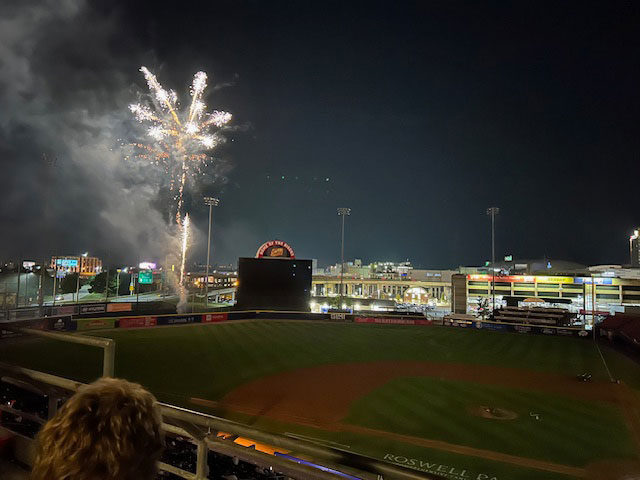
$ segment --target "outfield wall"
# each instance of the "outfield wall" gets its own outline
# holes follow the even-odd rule
[[[21,326],[46,330],[69,331],[84,331],[112,329],[150,328],[160,326],[219,323],[231,321],[256,319],[269,320],[329,321],[343,323],[386,325],[443,326],[447,327],[521,333],[560,336],[570,336],[580,338],[590,338],[590,332],[581,328],[573,327],[540,326],[528,324],[519,324],[471,319],[440,318],[432,320],[421,316],[411,315],[374,314],[358,315],[338,312],[319,314],[304,312],[256,311],[228,311],[230,312],[208,313],[176,314],[85,318],[73,318],[69,316],[48,317],[41,319],[20,322]]]

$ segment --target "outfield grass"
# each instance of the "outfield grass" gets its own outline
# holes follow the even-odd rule
[[[473,330],[463,331],[445,327],[384,326],[301,322],[256,321],[248,322],[132,330],[115,330],[95,334],[115,339],[116,343],[116,374],[143,382],[160,393],[187,396],[206,395],[205,398],[217,399],[236,386],[262,376],[292,369],[332,363],[383,361],[423,361],[501,366],[564,373],[568,376],[590,371],[596,379],[607,380],[608,376],[593,342],[583,339],[527,335]],[[28,344],[2,345],[0,359],[13,360],[23,365],[85,381],[95,378],[101,371],[98,349],[50,341],[34,340]],[[639,385],[640,367],[613,351],[606,352],[615,376]],[[198,372],[188,376],[183,372]]]
[[[196,408],[189,401],[190,396],[217,400],[238,386],[264,376],[290,370],[327,364],[380,361],[420,361],[510,367],[573,375],[589,371],[597,380],[608,380],[608,375],[594,343],[584,339],[530,335],[437,327],[337,324],[314,322],[249,321],[216,324],[132,330],[112,330],[98,333],[116,340],[116,375],[142,383],[164,401]],[[462,382],[420,377],[396,379],[359,400],[352,407],[347,423],[534,458],[544,459],[568,465],[583,465],[593,458],[634,457],[634,451],[618,411],[611,406],[546,394]],[[90,381],[101,373],[101,352],[95,348],[40,339],[32,339],[27,342],[2,345],[0,359],[82,381]],[[459,466],[466,457],[387,440],[383,441],[348,432],[330,433],[315,431],[314,435],[352,444],[360,451],[384,458],[378,452],[385,444],[385,452],[434,458],[444,462],[453,457]],[[640,389],[640,366],[610,349],[604,348],[603,353],[615,377]],[[499,406],[517,412],[521,417],[512,421],[500,421],[474,417],[465,413],[469,405]],[[468,457],[467,464],[502,472],[526,470],[519,467]],[[565,477],[535,471],[530,474],[513,476],[506,473],[501,478],[560,479]],[[280,431],[306,431],[307,427],[287,425],[273,429]],[[278,424],[267,419],[253,419],[257,426]],[[527,415],[533,411],[542,415],[542,421],[536,422]]]

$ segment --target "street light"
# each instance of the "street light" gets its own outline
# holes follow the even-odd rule
[[[210,254],[211,238],[212,212],[212,208],[219,205],[219,199],[214,197],[204,197],[204,203],[209,206],[209,216],[208,233],[207,256],[206,274],[205,285],[205,304],[208,308],[208,297],[209,275]]]
[[[490,207],[486,209],[486,214],[491,217],[491,228],[492,260],[492,300],[493,305],[492,310],[495,311],[495,217],[500,213],[500,209],[497,207]]]
[[[345,217],[350,215],[351,209],[346,207],[342,207],[337,209],[338,215],[342,217],[341,254],[341,270],[340,293],[340,308],[342,308],[343,296],[343,291],[344,263],[344,237],[345,221]]]

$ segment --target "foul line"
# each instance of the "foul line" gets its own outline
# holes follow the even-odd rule
[[[597,342],[598,341],[594,341],[595,344],[599,353],[603,363],[606,369],[611,382],[615,381],[614,380],[612,376],[607,363],[605,359]]]
[[[546,461],[517,456],[494,451],[454,444],[438,440],[433,440],[401,434],[394,433],[363,427],[351,425],[342,425],[343,430],[363,434],[378,436],[411,444],[467,456],[471,456],[516,465],[523,467],[563,474],[576,477],[583,477],[587,474],[584,468],[569,466]]]

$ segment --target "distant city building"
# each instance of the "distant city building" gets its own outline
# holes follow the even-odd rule
[[[214,273],[210,272],[208,277],[209,289],[224,288],[228,288],[235,287],[237,282],[237,276],[236,272],[216,272]],[[186,275],[187,283],[198,288],[204,288],[206,284],[206,278],[207,280],[206,272],[188,272]]]
[[[404,262],[375,262],[365,266],[360,259],[356,259],[352,262],[345,262],[343,283],[346,296],[355,302],[356,309],[372,307],[387,309],[388,305],[382,307],[380,302],[403,303],[418,305],[445,305],[450,301],[451,283],[451,278],[455,271],[451,270],[437,270],[415,269],[408,260]],[[312,293],[315,309],[322,309],[331,302],[333,297],[338,297],[340,290],[340,280],[341,264],[336,264],[327,268],[324,275],[318,274],[314,275],[312,283]]]
[[[102,260],[96,257],[91,257],[86,254],[78,256],[55,256],[51,258],[50,268],[55,268],[57,271],[67,273],[78,273],[82,276],[94,276],[102,272]]]
[[[624,268],[619,265],[603,265],[584,268],[587,272],[544,275],[524,275],[477,273],[465,273],[454,275],[452,296],[454,313],[474,313],[484,299],[491,299],[495,293],[497,307],[504,306],[517,306],[521,303],[536,301],[551,306],[565,308],[577,313],[594,311],[606,314],[640,306],[640,276],[637,269]]]

